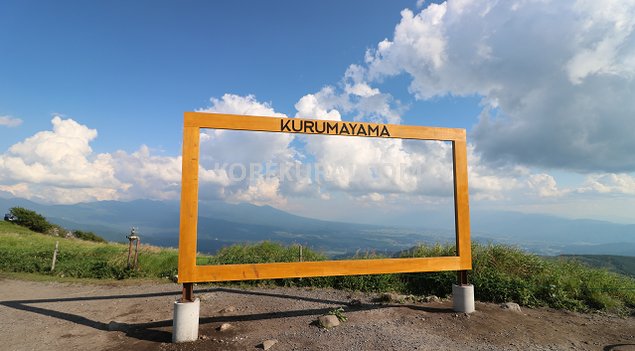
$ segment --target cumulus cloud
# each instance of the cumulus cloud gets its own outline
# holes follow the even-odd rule
[[[378,194],[407,196],[425,201],[444,201],[451,198],[453,193],[452,156],[451,143],[439,142],[391,139],[354,138],[323,136],[299,136],[305,142],[305,151],[316,164],[320,165],[320,188],[322,192],[335,191],[342,191],[376,203],[389,198],[385,196],[379,197]],[[527,173],[519,167],[506,167],[506,176],[500,176],[501,172],[484,165],[479,155],[474,152],[474,147],[470,145],[469,151],[470,183],[471,191],[478,198],[486,198],[491,199],[503,197],[505,191],[518,187],[515,177],[520,173]],[[341,106],[341,100],[334,98],[334,88],[328,87],[315,94],[308,94],[301,98],[295,106],[298,111],[296,117],[312,118],[332,120],[341,120],[341,114],[335,107]],[[373,119],[366,116],[367,121]]]
[[[282,182],[278,175],[267,177],[256,165],[268,163],[279,165],[292,164],[296,158],[297,154],[291,144],[294,138],[291,134],[279,133],[251,132],[220,130],[203,130],[201,137],[201,165],[210,172],[224,173],[230,183],[212,183],[202,186],[201,193],[203,199],[220,198],[234,202],[249,202],[259,204],[281,205],[285,204],[285,198],[279,193]],[[246,115],[286,117],[283,113],[276,112],[270,104],[257,101],[254,95],[242,96],[231,94],[225,94],[220,99],[212,98],[210,106],[198,111]]]
[[[11,192],[15,196],[63,202],[73,202],[90,199],[97,200],[113,199],[119,190],[124,190],[128,185],[119,181],[115,176],[111,155],[107,154],[94,155],[89,143],[97,137],[97,131],[80,124],[71,119],[65,119],[55,116],[52,120],[53,129],[49,131],[42,131],[10,147],[8,151],[0,156],[0,190]]]
[[[130,153],[120,150],[110,153],[95,154],[89,144],[97,137],[97,131],[70,119],[63,119],[56,115],[52,120],[52,130],[39,132],[12,146],[4,154],[0,154],[0,191],[24,198],[57,203],[73,203],[99,200],[129,200],[141,198],[162,199],[178,199],[180,194],[181,170],[181,156],[163,156],[153,155],[149,147],[142,145],[137,151]],[[199,178],[201,184],[219,187],[228,186],[230,182],[228,175],[222,170],[207,169],[200,167]]]
[[[150,148],[143,144],[138,150],[130,154],[121,150],[117,151],[112,155],[113,165],[117,179],[129,185],[124,191],[118,194],[119,198],[124,199],[150,198],[155,199],[178,199],[180,195],[182,156],[164,156],[152,155]],[[199,167],[199,182],[203,185],[211,184],[220,186],[229,185],[229,178],[223,170],[210,170]]]
[[[579,190],[579,192],[594,192],[602,194],[618,194],[635,195],[635,176],[628,174],[621,174],[609,173],[607,174],[593,174],[588,176],[583,186]]]
[[[546,174],[542,173],[540,174],[533,174],[529,177],[528,181],[528,185],[530,188],[535,190],[540,197],[559,197],[565,194],[567,191],[559,190],[555,179],[553,176]]]
[[[476,147],[486,161],[494,163],[508,162],[550,168],[558,168],[584,172],[610,171],[608,172],[635,171],[635,140],[632,136],[635,125],[635,101],[632,97],[635,90],[635,3],[624,1],[482,1],[449,1],[439,4],[430,4],[417,14],[405,9],[391,39],[384,40],[366,54],[366,63],[359,75],[368,83],[404,73],[413,78],[409,90],[419,99],[429,99],[450,94],[456,96],[481,95],[484,108],[473,134]]]
[[[114,176],[113,170],[110,164],[111,156],[107,154],[92,155],[92,150],[89,144],[97,135],[97,131],[79,124],[71,119],[64,120],[57,116],[52,119],[53,130],[40,132],[10,147],[7,153],[0,157],[0,166],[5,180],[22,181],[33,183],[50,184],[73,188],[77,187],[116,186],[120,184]]]
[[[249,163],[261,162],[269,160],[278,162],[292,160],[293,152],[289,147],[294,135],[283,133],[248,132],[213,129],[202,130],[201,147],[201,157],[205,166],[217,162],[226,163],[230,162]],[[221,99],[211,98],[211,106],[204,109],[200,109],[199,112],[211,112],[244,115],[252,115],[278,117],[287,117],[283,114],[276,112],[269,104],[258,102],[254,96],[240,96],[226,93]]]
[[[12,127],[16,127],[22,124],[23,121],[21,119],[9,116],[0,116],[0,126]]]

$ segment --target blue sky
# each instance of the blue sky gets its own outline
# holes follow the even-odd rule
[[[205,106],[211,97],[231,93],[241,95],[255,94],[259,100],[272,102],[277,110],[293,112],[293,104],[308,91],[316,91],[326,84],[338,81],[349,64],[363,61],[363,52],[391,33],[402,9],[414,4],[410,1],[354,3],[350,2],[299,3],[295,1],[268,3],[255,1],[246,3],[225,1],[212,3],[201,1],[184,4],[169,1],[96,3],[79,1],[58,3],[11,1],[0,4],[1,40],[3,47],[0,94],[2,114],[19,116],[25,121],[23,130],[11,130],[18,135],[1,140],[4,149],[35,131],[49,128],[51,113],[61,113],[99,130],[101,136],[92,146],[99,152],[120,148],[131,151],[142,143],[164,147],[172,153],[178,151],[179,140],[173,131],[180,127],[182,112]],[[164,140],[166,145],[157,145],[157,140]],[[140,134],[140,130],[147,130],[147,136]]]
[[[0,194],[56,203],[135,198],[178,199],[182,112],[194,110],[368,121],[466,128],[470,144],[470,182],[473,208],[525,211],[635,223],[631,209],[635,204],[635,102],[635,6],[627,1],[534,2],[452,1],[434,3],[410,1],[302,2],[167,2],[3,1],[0,5]],[[447,186],[443,145],[430,146],[346,144],[268,136],[264,138],[209,132],[205,152],[212,153],[202,170],[207,177],[201,186],[205,198],[271,205],[302,214],[339,219],[352,212],[376,214],[395,213],[414,206],[432,208],[448,205],[448,194],[436,188]],[[295,179],[290,185],[279,178],[232,182],[213,165],[219,162],[271,162],[350,164],[340,179],[317,184],[314,179]],[[390,157],[402,159],[410,173],[414,164],[429,163],[427,171],[404,180],[386,174],[368,178],[366,172]],[[222,150],[236,150],[236,156],[213,154]],[[350,150],[359,153],[342,158]]]

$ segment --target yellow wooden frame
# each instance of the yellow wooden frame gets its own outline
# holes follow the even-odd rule
[[[471,270],[471,265],[470,227],[468,193],[466,131],[461,129],[333,121],[327,121],[293,118],[249,116],[192,112],[184,112],[184,125],[182,165],[182,182],[178,268],[178,283],[210,282],[326,276],[421,272]],[[197,241],[199,149],[201,128],[217,129],[335,135],[363,136],[410,139],[451,141],[453,148],[454,200],[457,256],[417,258],[399,258],[276,263],[212,265],[196,265]]]

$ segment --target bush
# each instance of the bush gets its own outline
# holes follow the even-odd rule
[[[229,264],[252,263],[285,262],[295,262],[299,261],[299,246],[295,245],[284,246],[278,243],[268,241],[264,241],[256,244],[238,244],[222,248],[217,253],[207,264]],[[325,260],[326,256],[303,246],[303,261],[316,261]]]
[[[41,233],[46,233],[52,226],[43,216],[34,211],[30,210],[20,207],[14,207],[10,209],[10,214],[18,218],[13,222],[19,225],[26,227],[36,232]]]
[[[106,240],[92,232],[86,232],[79,230],[75,230],[74,232],[73,230],[73,235],[77,238],[83,240],[97,242],[105,243],[107,241]]]

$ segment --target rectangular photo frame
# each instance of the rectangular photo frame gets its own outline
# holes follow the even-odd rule
[[[178,283],[193,283],[329,276],[448,271],[465,271],[472,269],[470,234],[466,133],[464,129],[383,124],[356,122],[239,115],[195,112],[184,112],[184,120],[182,165],[182,179],[178,260]],[[266,132],[335,135],[354,137],[368,137],[447,141],[452,143],[456,245],[457,256],[414,258],[397,258],[271,263],[215,265],[196,265],[197,243],[198,199],[199,183],[198,179],[200,148],[200,129],[217,129]]]

